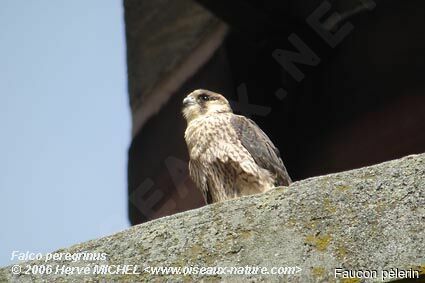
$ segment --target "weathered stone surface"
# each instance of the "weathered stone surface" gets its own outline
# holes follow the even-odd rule
[[[214,281],[221,279],[228,281],[241,281],[246,278],[255,281],[327,282],[334,282],[334,271],[337,266],[346,269],[384,269],[395,268],[424,270],[425,265],[425,153],[351,171],[313,178],[294,183],[288,188],[277,188],[265,194],[252,196],[209,206],[167,217],[136,226],[111,236],[75,245],[60,252],[104,252],[108,254],[107,260],[89,263],[85,262],[53,261],[47,263],[53,265],[82,266],[98,264],[138,264],[140,269],[149,266],[205,266],[259,266],[266,267],[297,266],[303,269],[296,274],[288,276],[254,275],[237,276],[223,275],[188,275],[160,276],[143,272],[139,275],[104,275],[100,276],[76,275],[11,275],[10,266],[0,269],[0,281],[33,282],[79,282],[83,281],[96,282],[102,279],[120,282],[160,281],[167,280],[174,282],[199,280]]]

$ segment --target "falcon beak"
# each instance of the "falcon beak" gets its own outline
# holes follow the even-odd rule
[[[183,103],[183,107],[187,107],[191,105],[194,105],[196,101],[195,100],[192,96],[186,96],[188,97],[184,98]]]

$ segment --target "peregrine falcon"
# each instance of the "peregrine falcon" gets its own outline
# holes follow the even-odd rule
[[[289,186],[291,180],[282,161],[278,150],[263,131],[251,120],[243,116],[234,114],[225,96],[206,90],[199,89],[192,92],[183,100],[183,115],[187,122],[187,126],[184,137],[187,144],[190,159],[189,164],[189,172],[192,179],[203,194],[206,203],[208,204],[267,191],[276,186]]]

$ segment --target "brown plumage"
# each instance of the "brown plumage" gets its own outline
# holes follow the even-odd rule
[[[279,152],[264,132],[251,120],[243,116],[234,114],[227,100],[220,94],[205,90],[195,90],[183,100],[183,114],[188,123],[185,133],[185,138],[190,156],[189,167],[190,175],[196,185],[203,193],[206,203],[218,202],[233,198],[267,191],[276,186],[289,185],[291,180],[281,159]]]

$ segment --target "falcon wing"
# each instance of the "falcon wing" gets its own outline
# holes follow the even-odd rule
[[[243,146],[250,154],[256,162],[258,166],[267,170],[274,175],[277,181],[277,185],[290,185],[291,180],[283,163],[280,157],[280,154],[278,150],[267,136],[258,126],[255,122],[243,116],[238,115],[234,115],[231,119],[231,124]]]

